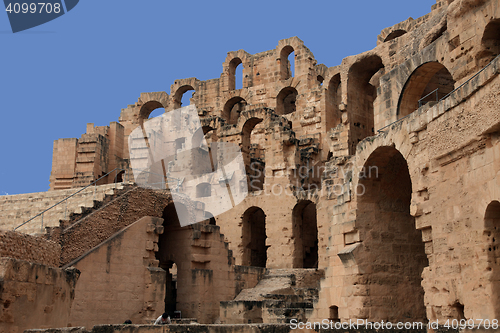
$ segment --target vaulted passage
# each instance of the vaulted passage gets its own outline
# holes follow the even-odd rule
[[[325,99],[326,107],[326,124],[327,130],[331,129],[340,124],[341,120],[341,115],[339,109],[339,105],[341,101],[341,83],[340,74],[335,74],[332,78],[329,83],[326,92],[326,101]]]
[[[277,102],[276,113],[280,115],[284,115],[292,113],[296,111],[296,101],[298,93],[296,89],[292,87],[286,87],[280,91],[277,97]]]
[[[159,237],[158,245],[159,249],[156,256],[160,263],[160,267],[166,271],[165,308],[165,310],[173,319],[175,310],[185,310],[181,300],[178,300],[177,295],[182,295],[189,292],[183,284],[177,284],[178,281],[188,278],[189,267],[179,261],[185,258],[186,253],[179,253],[179,249],[186,248],[189,243],[189,227],[181,228],[177,212],[173,203],[170,203],[164,210],[162,218],[164,219],[163,226],[165,231]],[[187,211],[185,207],[181,205],[176,205],[184,212],[180,212],[181,216],[185,214],[187,215]],[[182,266],[184,270],[177,269]]]
[[[247,266],[266,267],[267,258],[266,235],[266,216],[262,209],[255,207],[251,207],[243,214],[242,242],[243,250],[242,261],[242,265]]]
[[[415,219],[410,214],[410,205],[412,190],[412,185],[407,164],[403,156],[395,149],[391,147],[380,147],[373,152],[365,164],[360,176],[358,192],[358,207],[356,225],[359,232],[360,246],[358,256],[359,272],[363,272],[360,284],[366,285],[366,306],[369,310],[369,319],[375,321],[386,320],[426,321],[426,310],[424,304],[424,292],[421,286],[421,275],[424,267],[428,266],[428,260],[425,253],[420,231],[415,228]]]
[[[304,200],[296,204],[293,210],[292,219],[293,217],[293,234],[295,245],[293,259],[294,268],[318,268],[318,236],[317,221],[316,206],[312,201]]]
[[[494,19],[486,25],[481,42],[481,49],[476,58],[476,62],[479,67],[484,67],[500,53],[500,19]]]
[[[455,81],[447,68],[438,62],[429,62],[420,66],[413,72],[403,88],[398,105],[398,119],[403,117],[417,110],[419,107],[428,103],[434,104],[448,94],[454,89]]]
[[[262,119],[253,117],[246,121],[242,129],[242,142],[241,149],[246,170],[248,186],[248,191],[251,192],[262,190],[264,186],[265,178],[265,152],[263,147],[256,142],[262,142],[264,138],[262,134],[254,133],[257,131],[256,127],[263,127],[258,125],[262,123]],[[256,135],[260,140],[255,140]]]
[[[490,278],[492,290],[491,300],[494,311],[495,318],[500,318],[500,237],[500,201],[493,201],[487,207],[485,215],[485,230],[484,232],[486,240],[487,262],[487,271],[492,273]]]
[[[223,110],[222,117],[226,120],[227,124],[236,124],[238,120],[239,116],[240,113],[245,110],[245,105],[246,107],[247,103],[242,97],[234,97],[230,99],[229,99],[224,106]]]
[[[350,126],[349,153],[354,154],[357,143],[365,138],[374,135],[374,105],[377,98],[377,89],[379,85],[380,76],[384,73],[384,66],[380,57],[376,55],[371,55],[353,64],[349,70],[348,83],[348,104],[350,108],[349,120]]]

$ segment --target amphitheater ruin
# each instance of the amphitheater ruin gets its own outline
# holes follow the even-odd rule
[[[378,35],[375,49],[345,58],[340,65],[330,67],[316,62],[313,54],[297,36],[279,41],[275,49],[251,55],[243,50],[228,52],[219,78],[203,81],[193,78],[175,80],[168,92],[141,93],[137,101],[122,110],[118,121],[102,127],[89,124],[80,138],[55,140],[50,187],[48,192],[0,196],[0,332],[16,333],[31,329],[78,327],[70,332],[119,332],[128,318],[135,324],[150,324],[165,311],[174,321],[167,327],[149,327],[147,332],[205,332],[290,332],[290,322],[347,321],[445,323],[450,320],[486,320],[498,326],[500,315],[500,0],[438,0],[429,14],[388,27]],[[200,156],[208,157],[210,143],[227,142],[239,146],[247,170],[244,179],[205,176],[193,190],[200,199],[222,186],[248,186],[248,197],[221,215],[211,214],[212,207],[190,199],[180,209],[203,218],[203,222],[181,227],[171,191],[138,186],[130,165],[130,133],[150,121],[154,109],[168,113],[181,107],[183,94],[189,94],[203,126],[196,139],[203,143],[181,160],[169,161],[169,173],[197,167]],[[163,142],[175,154],[182,152],[185,141]],[[146,326],[139,326],[126,332],[145,332]],[[235,77],[239,70],[242,74],[241,88]]]

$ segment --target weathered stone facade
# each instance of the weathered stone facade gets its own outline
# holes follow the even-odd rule
[[[431,13],[415,20],[409,19],[382,31],[373,50],[346,58],[335,68],[317,63],[311,52],[297,36],[280,41],[276,49],[252,55],[242,50],[227,53],[220,78],[204,81],[193,78],[176,80],[167,92],[142,93],[136,103],[122,110],[118,123],[103,127],[89,126],[81,139],[61,139],[55,142],[51,186],[53,190],[86,185],[112,171],[102,184],[131,178],[128,136],[136,128],[144,124],[153,110],[161,108],[168,112],[180,107],[183,94],[194,90],[190,103],[198,109],[206,142],[228,141],[240,146],[247,169],[249,195],[241,204],[222,214],[198,226],[180,228],[169,195],[137,189],[83,216],[78,215],[51,231],[51,237],[62,245],[61,264],[66,264],[104,241],[117,232],[146,216],[163,218],[164,233],[148,246],[157,256],[145,266],[165,268],[167,284],[165,306],[172,312],[179,306],[205,324],[217,320],[218,301],[231,301],[243,288],[233,285],[238,279],[234,264],[272,269],[317,269],[323,273],[312,310],[303,312],[309,320],[331,320],[367,319],[371,321],[419,321],[457,319],[492,319],[500,317],[499,289],[500,171],[500,28],[500,0],[438,1]],[[183,305],[168,291],[176,274],[178,286],[189,279],[209,281],[199,284],[203,297],[182,294]],[[246,316],[245,298],[233,308],[254,321],[273,321],[266,314]],[[242,89],[235,89],[235,71],[242,66]],[[194,214],[200,213],[200,205],[186,202],[186,209]],[[254,276],[245,288],[253,288],[263,275],[255,271]],[[220,240],[207,230],[215,223]],[[233,312],[226,318],[239,322]],[[224,295],[212,302],[217,291]],[[219,185],[216,179],[205,188]],[[175,148],[180,143],[165,142]],[[172,272],[175,263],[179,275]]]

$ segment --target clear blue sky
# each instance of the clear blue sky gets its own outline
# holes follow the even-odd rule
[[[0,31],[2,68],[0,78],[1,142],[0,195],[45,191],[49,188],[53,143],[55,139],[78,137],[85,132],[87,122],[102,126],[118,120],[121,109],[136,102],[141,92],[160,91],[170,92],[170,86],[176,79],[194,77],[204,80],[220,77],[227,52],[242,49],[250,53],[257,53],[275,48],[280,39],[298,36],[313,53],[318,62],[329,67],[339,65],[344,57],[370,50],[376,46],[376,38],[382,29],[412,17],[416,19],[430,12],[435,0],[323,1],[177,1],[155,0],[82,0],[73,10],[57,19],[35,28],[12,34],[6,12],[0,13]]]

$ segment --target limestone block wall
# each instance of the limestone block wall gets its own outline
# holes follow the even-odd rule
[[[0,262],[0,331],[4,332],[21,333],[26,329],[40,328],[63,327],[67,325],[71,307],[75,296],[75,287],[80,273],[75,269],[61,269],[17,259],[1,257]]]
[[[147,120],[152,111],[160,107],[168,111],[181,107],[182,94],[195,92],[189,102],[196,105],[208,140],[233,142],[240,145],[246,163],[257,162],[264,175],[259,181],[263,188],[253,190],[244,202],[215,219],[238,264],[273,268],[306,267],[305,257],[326,271],[319,302],[315,307],[317,318],[387,320],[410,319],[485,318],[498,316],[498,304],[483,299],[495,299],[498,288],[495,226],[498,195],[498,75],[500,47],[500,8],[498,0],[437,1],[428,15],[399,23],[382,31],[373,50],[345,58],[338,66],[319,65],[301,40],[295,37],[279,41],[276,49],[251,55],[243,50],[228,53],[219,78],[203,81],[193,78],[175,80],[168,92],[142,93],[136,103],[122,110],[119,120],[123,130],[123,140],[116,134],[115,147],[123,147],[122,158],[128,159],[128,134]],[[169,200],[137,190],[138,192],[62,231],[63,263],[73,260],[145,214],[175,221],[164,213]],[[196,284],[186,284],[178,293],[190,302],[181,305],[183,311],[212,321],[216,312],[201,313],[193,306],[206,300],[199,294],[215,283],[216,266],[227,249],[220,246],[208,246],[215,233],[204,230],[185,229],[171,239],[182,251],[169,244],[160,262],[167,269],[174,262],[183,281],[192,277]],[[65,152],[59,156],[62,183],[71,178],[89,180],[110,165],[106,150],[113,145],[108,128],[90,129],[82,140],[86,148],[79,150],[79,142],[69,140],[58,143]],[[238,65],[243,66],[242,89],[235,89],[235,71]],[[223,265],[221,280],[230,281],[232,272]],[[295,58],[294,75],[288,58],[292,53]],[[187,286],[198,292],[191,299]],[[317,185],[316,189],[299,188],[303,185]],[[229,296],[229,287],[223,286],[224,297]],[[316,257],[310,257],[316,246]],[[295,173],[306,168],[305,174]]]
[[[175,264],[176,268],[175,288],[167,284],[167,296],[165,300],[165,312],[180,311],[183,318],[196,318],[199,323],[213,323],[219,318],[220,302],[231,300],[244,288],[251,288],[255,286],[265,272],[265,268],[235,266],[232,254],[224,240],[224,236],[220,234],[220,227],[201,223],[180,229],[173,211],[167,207],[164,217],[164,232],[159,239],[159,248],[157,256],[161,267],[168,271]],[[172,274],[167,272],[167,280],[175,281]]]
[[[158,218],[144,217],[122,230],[66,266],[75,267],[82,272],[75,290],[75,299],[68,319],[64,326],[80,326],[91,327],[98,324],[105,324],[122,323],[128,319],[135,323],[149,323],[163,313],[165,292],[165,271],[157,267],[158,263],[155,259],[155,252],[158,248],[157,242],[159,233],[163,231],[161,226],[162,220]]]
[[[33,263],[54,267],[58,267],[61,250],[60,244],[42,238],[11,231],[0,231],[0,257],[8,257],[27,261]]]
[[[144,123],[154,109],[162,108],[168,111],[180,107],[183,94],[195,92],[189,103],[196,105],[202,120],[217,119],[216,126],[209,128],[224,140],[234,142],[232,136],[241,136],[243,126],[236,126],[244,112],[260,107],[267,107],[286,118],[296,138],[301,139],[315,138],[317,153],[311,160],[316,163],[325,163],[331,153],[337,156],[354,154],[358,143],[365,138],[376,134],[378,130],[413,111],[416,107],[401,111],[400,105],[418,105],[417,100],[431,90],[432,84],[421,87],[412,87],[407,85],[408,80],[421,74],[417,70],[420,66],[432,63],[436,69],[443,69],[443,73],[449,76],[450,83],[445,87],[439,84],[438,98],[442,98],[450,91],[457,87],[499,53],[495,30],[498,13],[497,1],[468,1],[439,2],[432,8],[432,12],[420,18],[407,20],[383,30],[378,37],[378,47],[359,55],[346,57],[340,65],[332,67],[317,63],[313,55],[300,39],[293,37],[279,41],[276,49],[252,55],[242,50],[229,52],[223,64],[220,78],[203,81],[194,78],[178,79],[170,88],[170,94],[163,92],[142,93],[136,103],[122,110],[119,120],[120,124],[112,123],[104,136],[110,140],[109,147],[114,146],[109,133],[113,127],[123,126],[123,137],[114,134],[116,151],[123,147],[121,158],[128,158],[128,136],[132,130]],[[76,171],[74,178],[96,176],[106,163],[115,165],[102,148],[90,151],[78,151],[79,160],[86,176]],[[262,127],[258,125],[253,129],[253,144],[264,150],[268,160],[275,152],[273,148],[263,148],[267,144],[260,132]],[[67,158],[67,154],[58,159],[62,171],[71,173],[72,160]],[[243,80],[241,89],[235,89],[235,71],[238,66],[243,66]],[[273,164],[281,163],[290,167],[295,167],[289,159],[271,158]],[[294,54],[295,66],[293,76],[288,57]],[[424,79],[429,80],[436,74],[428,71],[429,77]],[[334,135],[326,134],[335,128]]]
[[[87,124],[87,129],[86,133],[82,135],[80,139],[61,139],[54,141],[52,168],[50,179],[50,190],[57,190],[86,186],[116,168],[126,169],[127,163],[123,158],[124,146],[124,130],[123,126],[113,121],[109,126],[94,127],[94,124]],[[101,181],[102,184],[111,183],[115,182],[115,178],[120,172],[110,174],[110,175]],[[117,181],[123,181],[123,172]]]
[[[498,58],[490,65],[444,100],[430,108],[425,106],[373,138],[366,139],[357,146],[357,154],[347,159],[337,158],[327,165],[327,193],[333,192],[335,184],[347,184],[348,194],[323,197],[333,214],[326,251],[326,277],[322,284],[322,292],[316,308],[318,318],[329,317],[338,310],[339,319],[354,318],[366,318],[373,320],[388,320],[404,302],[398,301],[396,295],[405,295],[406,299],[420,300],[410,304],[414,308],[425,309],[426,319],[443,321],[458,318],[494,318],[498,317],[496,264],[495,221],[495,205],[500,198],[498,178],[500,174],[498,129],[500,128]],[[414,218],[413,227],[421,233],[420,237],[405,238],[405,246],[398,242],[399,237],[410,234],[397,229],[402,226],[402,216],[409,221]],[[391,271],[406,277],[414,276],[415,283],[406,282],[406,293],[398,292]],[[409,254],[413,257],[425,254],[429,264],[412,265],[404,257]],[[411,285],[415,286],[420,276],[423,291],[410,296]],[[405,187],[404,174],[411,180],[411,190]],[[382,199],[388,194],[396,194],[395,199],[386,202]],[[384,251],[391,250],[400,254],[395,257]],[[375,238],[382,242],[376,246],[372,243]],[[406,271],[411,267],[417,274]],[[420,238],[422,243],[411,243]],[[397,185],[384,185],[386,181]],[[369,191],[375,185],[377,190]]]
[[[10,195],[0,196],[0,229],[5,230],[12,230],[18,226],[52,206],[80,190],[79,188],[71,188],[73,189],[33,193],[14,195]],[[30,234],[39,234],[45,232],[45,227],[54,227],[59,226],[59,221],[68,219],[72,213],[78,213],[82,211],[82,207],[93,207],[95,201],[102,201],[107,194],[113,194],[116,188],[121,188],[122,184],[110,184],[89,187],[61,204],[43,214],[43,226],[41,215],[24,226],[20,227],[17,231]]]

